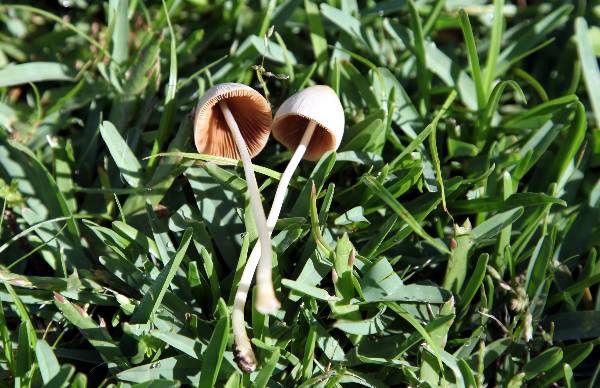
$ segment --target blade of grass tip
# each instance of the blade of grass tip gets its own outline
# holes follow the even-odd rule
[[[452,90],[446,99],[442,107],[438,112],[430,124],[414,138],[394,160],[390,164],[390,171],[395,171],[395,169],[403,159],[419,147],[431,133],[436,128],[439,121],[443,115],[449,108],[456,98],[457,94],[456,90]]]
[[[588,26],[586,20],[582,17],[577,17],[575,24],[577,47],[587,91],[589,96],[597,126],[600,126],[600,73],[598,63],[591,43],[588,34]]]
[[[158,133],[153,144],[151,155],[152,156],[160,152],[160,149],[168,137],[174,119],[176,107],[175,100],[177,89],[177,48],[176,39],[166,3],[162,0],[164,14],[167,22],[170,38],[170,57],[169,78],[166,91],[165,100],[165,107],[160,119]],[[158,159],[156,158],[151,158],[148,163],[146,175],[149,179],[153,175]]]
[[[97,350],[104,361],[107,362],[109,370],[120,369],[128,367],[127,359],[122,355],[121,351],[107,331],[102,329],[83,309],[78,306],[73,304],[62,295],[54,292],[54,302],[56,306],[68,321],[80,330],[82,334]]]
[[[479,59],[476,48],[474,36],[469,18],[466,12],[462,8],[459,12],[459,19],[467,50],[467,54],[475,86],[478,106],[478,110],[482,110],[486,104],[486,100],[482,78]]]
[[[522,100],[526,100],[524,92],[518,84],[512,80],[506,80],[498,83],[491,92],[480,122],[480,126],[481,140],[490,137],[489,129],[495,112],[499,105],[503,93],[506,87],[509,86],[515,91]]]
[[[522,69],[517,67],[514,71],[515,75],[519,77],[529,84],[538,94],[543,102],[548,102],[549,98],[547,93],[543,86],[531,75]]]
[[[565,95],[540,104],[528,110],[511,117],[503,123],[503,126],[509,128],[514,127],[521,122],[529,120],[540,115],[546,115],[565,108],[566,106],[579,101],[578,95]]]
[[[418,88],[421,99],[419,105],[419,110],[422,116],[427,114],[430,104],[430,74],[427,65],[425,51],[425,47],[423,30],[420,18],[415,4],[413,0],[409,0],[408,4],[409,6],[410,22],[414,37],[414,49],[416,57],[416,65]]]
[[[404,206],[400,204],[384,186],[373,177],[369,175],[365,175],[361,179],[369,189],[389,206],[398,214],[403,221],[407,223],[412,230],[418,235],[429,242],[433,246],[441,252],[448,254],[451,254],[445,244],[435,239],[428,234],[414,218]]]
[[[504,21],[502,12],[504,5],[504,0],[494,0],[494,9],[493,22],[490,39],[490,45],[488,51],[484,74],[485,75],[484,86],[484,92],[486,97],[489,96],[495,76],[497,62],[501,47],[502,38]]]
[[[431,133],[429,137],[429,142],[430,150],[436,172],[436,180],[440,188],[443,210],[448,214],[447,204],[446,206],[445,190],[441,170],[441,166],[439,156],[438,156],[436,140],[437,128],[439,121],[443,115],[449,108],[456,96],[456,92],[452,91],[444,103],[442,107],[435,117],[431,124],[432,128]]]

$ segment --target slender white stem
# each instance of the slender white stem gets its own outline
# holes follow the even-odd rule
[[[264,297],[267,298],[268,305],[275,311],[279,306],[273,289],[271,273],[272,261],[272,248],[271,241],[264,210],[261,201],[257,183],[252,166],[250,156],[245,142],[237,124],[226,102],[221,100],[219,106],[230,129],[239,152],[243,166],[249,194],[251,207],[257,228],[259,241],[265,249],[261,251],[261,261],[269,270],[262,279],[263,283],[262,285]]]
[[[256,366],[256,360],[248,337],[245,329],[244,310],[245,304],[250,286],[259,261],[262,245],[259,240],[252,250],[245,265],[242,275],[239,282],[234,301],[234,306],[232,316],[232,323],[235,343],[239,354],[244,354],[247,360],[252,360]],[[270,236],[279,217],[286,194],[289,183],[307,148],[316,127],[316,122],[311,120],[306,129],[300,143],[297,148],[282,175],[276,190],[275,196],[267,220],[267,225]],[[259,283],[260,268],[257,274],[257,288]]]

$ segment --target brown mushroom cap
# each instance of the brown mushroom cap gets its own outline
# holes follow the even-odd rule
[[[270,105],[262,95],[252,88],[246,85],[235,83],[222,83],[214,86],[208,90],[200,100],[195,111],[194,126],[194,139],[197,151],[201,153],[230,158],[239,160],[240,156],[234,138],[217,103],[225,100],[238,125],[246,144],[251,157],[257,155],[264,147],[269,137],[272,114]]]
[[[337,150],[343,137],[345,121],[343,108],[337,95],[333,89],[325,85],[316,85],[305,89],[288,98],[277,111],[272,126],[272,130],[274,138],[292,151],[297,148],[310,120],[316,121],[317,125],[303,158],[312,161],[318,160],[325,152]]]

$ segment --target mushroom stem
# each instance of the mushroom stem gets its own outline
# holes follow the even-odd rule
[[[297,147],[281,177],[280,181],[277,187],[273,202],[267,220],[267,226],[270,234],[272,232],[279,217],[289,184],[293,175],[305,153],[311,140],[317,124],[317,123],[311,119]],[[259,274],[261,270],[259,266]],[[259,275],[257,273],[257,281]]]
[[[252,166],[250,156],[245,142],[236,121],[227,104],[225,101],[220,101],[219,106],[228,125],[231,131],[242,161],[250,199],[250,203],[257,227],[258,235],[258,240],[265,249],[261,249],[261,259],[264,269],[262,274],[259,295],[263,295],[263,306],[268,306],[266,312],[270,313],[276,311],[279,307],[279,303],[275,295],[272,282],[272,246],[264,210],[261,203],[259,191],[257,183]]]
[[[297,148],[284,172],[278,185],[269,215],[266,223],[268,228],[269,237],[279,217],[285,196],[287,188],[295,170],[300,162],[309,144],[317,124],[315,121],[311,120],[308,125]],[[272,265],[270,259],[268,262],[261,259],[258,264],[258,270],[256,274],[257,292],[257,300],[256,307],[258,311],[265,314],[273,312],[279,308],[279,303],[273,295],[272,299],[269,293],[273,291],[271,280]],[[271,284],[270,290],[265,286]],[[274,300],[278,305],[273,305]],[[263,246],[261,241],[261,251]]]
[[[236,352],[236,357],[241,368],[248,372],[253,371],[256,367],[256,359],[252,349],[251,344],[245,329],[244,310],[245,304],[250,286],[259,261],[262,245],[260,239],[254,247],[251,252],[246,263],[236,291],[232,315],[232,322]],[[311,119],[298,146],[282,175],[279,183],[277,187],[273,202],[267,220],[267,225],[269,236],[270,236],[279,217],[286,194],[289,183],[309,144],[317,123]],[[259,286],[261,270],[269,270],[260,266],[257,275],[257,287]]]

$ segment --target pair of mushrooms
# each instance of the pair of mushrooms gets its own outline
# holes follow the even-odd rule
[[[281,306],[275,295],[272,282],[272,251],[271,234],[278,219],[290,180],[302,158],[316,162],[325,152],[339,148],[344,129],[344,112],[338,97],[330,87],[321,85],[309,87],[291,96],[279,107],[273,120],[270,105],[261,94],[246,85],[234,83],[223,83],[210,88],[200,100],[196,109],[194,123],[194,141],[199,153],[242,160],[252,211],[258,231],[258,241],[252,250],[242,274],[235,296],[232,319],[236,360],[241,369],[247,372],[255,370],[257,362],[245,329],[244,308],[251,282],[256,269],[257,296],[256,309],[263,314],[272,314]],[[267,219],[261,202],[259,191],[250,159],[259,153],[265,146],[271,131],[276,139],[294,153],[282,175],[275,194],[271,209]]]

